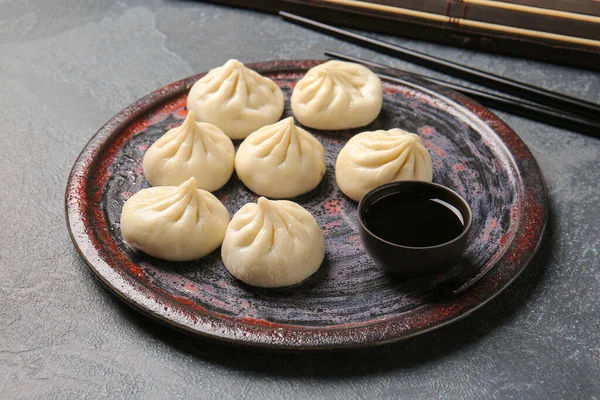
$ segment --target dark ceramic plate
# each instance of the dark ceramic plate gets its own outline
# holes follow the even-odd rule
[[[168,129],[181,123],[186,114],[185,106],[188,89],[203,73],[164,87],[123,110],[105,125],[89,142],[75,163],[69,179],[66,195],[67,222],[76,247],[93,272],[118,296],[136,309],[169,325],[197,335],[241,344],[290,349],[306,349],[351,347],[395,341],[428,331],[465,316],[495,296],[520,274],[538,248],[547,220],[546,188],[536,161],[521,139],[493,113],[460,94],[410,77],[399,75],[415,84],[405,86],[384,82],[384,106],[377,120],[365,128],[351,131],[321,132],[310,129],[326,148],[328,171],[322,182],[314,191],[295,199],[316,217],[326,236],[327,250],[325,262],[317,273],[301,285],[283,290],[264,290],[248,287],[233,279],[222,265],[218,251],[201,260],[183,263],[163,262],[133,251],[122,241],[119,224],[121,208],[127,197],[149,185],[143,176],[142,157],[147,147]],[[334,166],[337,153],[352,135],[363,130],[388,129],[396,127],[419,133],[434,159],[434,181],[456,190],[471,204],[473,221],[468,247],[461,262],[445,274],[417,279],[399,279],[384,274],[366,255],[359,240],[356,204],[342,195],[335,183]],[[322,61],[279,61],[253,64],[249,67],[275,80],[282,88],[287,98],[285,116],[291,115],[288,105],[293,85],[307,70]],[[234,176],[227,185],[216,193],[233,215],[241,206],[257,199]]]

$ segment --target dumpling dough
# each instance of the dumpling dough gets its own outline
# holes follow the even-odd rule
[[[187,109],[195,112],[197,121],[210,123],[220,128],[232,139],[242,139],[261,127],[278,121],[284,111],[284,97],[282,91],[275,82],[246,67],[240,62],[236,60],[229,60],[226,64],[210,71],[193,85],[187,97]]]
[[[300,205],[287,200],[270,201],[261,196],[257,203],[246,204],[234,216],[227,229],[221,251],[224,265],[233,276],[249,285],[268,288],[283,287],[300,283],[318,270],[324,258],[325,250],[325,239],[314,217]]]
[[[358,64],[339,61],[329,61],[310,69],[294,88],[291,100],[291,107],[294,115],[301,124],[313,128],[325,130],[335,130],[355,128],[367,125],[377,117],[382,107],[382,86],[380,78],[367,68]]]
[[[342,192],[355,201],[359,201],[370,190],[385,183],[403,180],[432,181],[432,162],[428,150],[424,147],[421,139],[418,135],[406,132],[400,129],[392,129],[388,131],[381,130],[361,133],[351,138],[339,153],[336,163],[336,181]]]
[[[218,248],[222,243],[229,220],[229,214],[224,205],[212,194],[197,187],[193,177],[179,186],[163,186],[144,189],[134,195],[126,201],[123,207],[120,223],[123,236],[126,242],[131,246],[157,258],[173,261],[181,261],[197,259],[203,257]]]
[[[240,146],[235,158],[235,166],[238,176],[245,185],[257,194],[273,198],[291,198],[307,192],[313,189],[318,185],[325,173],[326,169],[324,148],[320,142],[307,131],[295,125],[292,116],[275,124],[264,127],[249,135]]]
[[[193,111],[189,111],[185,120],[181,126],[171,129],[156,141],[147,151],[143,160],[144,173],[151,186],[174,186],[179,185],[194,176],[197,187],[208,191],[215,191],[222,187],[230,178],[234,169],[234,147],[232,141],[217,127],[208,123],[196,123]]]

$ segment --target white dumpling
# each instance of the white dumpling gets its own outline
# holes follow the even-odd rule
[[[218,248],[222,243],[229,220],[229,214],[224,205],[211,193],[201,189],[197,189],[193,177],[179,186],[163,186],[144,189],[134,195],[126,201],[123,207],[120,223],[124,240],[131,246],[157,258],[173,261],[181,261],[197,259],[203,257]]]
[[[212,124],[195,122],[194,111],[189,111],[185,120],[181,126],[171,129],[156,141],[146,152],[143,161],[144,174],[151,185],[156,186],[177,186],[194,176],[197,187],[211,192],[217,190],[227,183],[233,173],[235,152],[232,141],[218,128]]]
[[[377,117],[382,107],[382,86],[380,78],[366,67],[353,63],[338,61],[329,61],[310,69],[302,79],[295,86],[291,99],[291,107],[294,115],[301,124],[313,128],[325,130],[335,130],[355,128],[367,125]]]
[[[236,60],[229,60],[226,64],[210,71],[193,85],[187,97],[187,109],[195,112],[197,121],[210,123],[220,128],[232,139],[243,139],[252,132],[263,126],[277,122],[283,113],[284,107],[284,97],[282,91],[274,81],[246,67],[240,62]]]
[[[318,270],[324,258],[325,250],[325,239],[314,217],[305,209],[294,202],[283,200],[271,201],[261,196],[257,203],[246,204],[233,217],[227,229],[221,251],[224,265],[231,274],[248,285],[271,288],[288,286],[300,283]]]
[[[238,176],[245,185],[257,194],[273,198],[291,198],[307,192],[315,188],[320,182],[325,174],[326,169],[324,148],[320,142],[307,131],[295,125],[292,116],[272,125],[266,126],[249,135],[240,146],[235,157],[235,168]]]
[[[400,129],[392,129],[388,131],[382,130],[360,133],[351,138],[339,153],[336,163],[336,181],[342,192],[352,199],[358,201],[370,190],[385,183],[403,180],[432,181],[432,161],[428,150],[424,147],[421,139],[418,135],[406,132]]]

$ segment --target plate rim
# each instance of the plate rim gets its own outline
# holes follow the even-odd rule
[[[167,308],[154,299],[154,308],[142,299],[144,286],[133,287],[137,281],[115,271],[99,254],[86,231],[85,217],[78,207],[78,201],[83,192],[88,190],[88,183],[83,173],[92,167],[94,156],[112,143],[126,127],[147,111],[179,96],[207,71],[171,83],[141,98],[123,109],[102,126],[88,141],[77,158],[70,172],[65,193],[65,213],[67,228],[77,251],[86,264],[107,288],[121,300],[138,311],[162,323],[194,335],[240,345],[290,350],[312,350],[361,347],[383,344],[402,340],[437,329],[466,317],[497,296],[516,279],[529,264],[543,242],[548,222],[549,210],[547,188],[540,167],[532,153],[519,136],[503,121],[493,113],[473,100],[457,92],[423,80],[409,74],[383,68],[387,75],[400,77],[446,102],[450,101],[490,128],[508,151],[518,175],[519,185],[524,186],[524,177],[536,178],[538,186],[530,190],[539,192],[537,204],[542,213],[537,216],[540,225],[522,227],[527,221],[519,220],[512,240],[488,271],[465,290],[451,297],[452,303],[459,301],[467,292],[475,290],[485,282],[487,276],[507,257],[507,253],[517,236],[527,234],[535,239],[528,241],[529,247],[520,250],[524,255],[516,261],[517,265],[516,271],[497,285],[486,291],[486,296],[474,304],[464,307],[448,317],[441,317],[407,333],[394,334],[403,322],[398,316],[383,320],[345,327],[289,327],[284,331],[275,324],[270,326],[245,325],[250,339],[242,339],[220,333],[215,328],[211,331],[194,328],[194,324],[181,323],[181,313],[176,306]],[[328,60],[281,60],[245,64],[260,73],[273,74],[305,70]],[[226,330],[240,323],[215,318],[206,313],[202,316]],[[265,331],[277,335],[287,334],[274,341],[265,340]],[[347,332],[363,331],[366,336],[362,339],[355,339]],[[536,194],[527,191],[528,187],[518,187],[527,196]],[[438,304],[438,311],[443,311],[439,304],[449,306],[447,298]],[[431,303],[407,312],[415,312],[426,306],[431,308]],[[133,285],[127,290],[123,289],[124,284]],[[336,334],[342,332],[342,337],[338,338]],[[314,335],[320,335],[316,340]]]

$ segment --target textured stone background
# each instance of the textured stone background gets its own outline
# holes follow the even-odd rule
[[[0,398],[149,398],[333,398],[480,399],[513,398],[596,399],[600,397],[600,155],[600,141],[500,113],[533,150],[547,179],[552,209],[549,237],[534,263],[507,291],[469,318],[438,331],[398,344],[373,349],[325,354],[281,354],[227,347],[186,337],[143,318],[113,297],[84,265],[70,241],[63,217],[63,194],[70,167],[86,142],[105,121],[136,99],[165,84],[219,65],[233,56],[245,62],[292,58],[321,58],[324,49],[339,50],[419,72],[417,68],[283,22],[276,17],[200,3],[177,1],[62,1],[0,0],[0,169],[3,178],[0,202]],[[600,74],[398,39],[407,46],[600,103]]]

